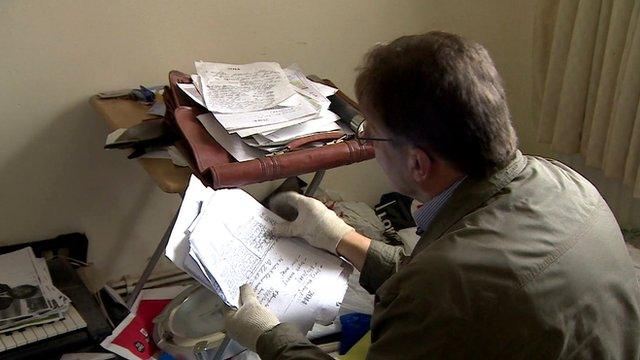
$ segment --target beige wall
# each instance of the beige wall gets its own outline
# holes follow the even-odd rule
[[[513,113],[524,147],[535,150],[531,135],[530,110],[530,46],[532,6],[530,1],[417,0],[413,1],[221,1],[65,1],[5,0],[0,3],[0,110],[0,243],[24,242],[73,231],[85,232],[90,240],[90,260],[96,264],[91,278],[96,281],[139,273],[179,203],[178,196],[164,194],[156,188],[136,162],[126,160],[122,152],[106,152],[101,149],[106,132],[103,122],[87,104],[88,97],[100,91],[164,83],[169,69],[192,71],[195,59],[235,63],[271,60],[286,65],[295,62],[308,72],[331,78],[351,95],[355,68],[366,50],[376,42],[390,40],[400,35],[440,29],[459,33],[485,44],[492,54],[504,78]],[[374,162],[329,171],[324,186],[341,192],[346,198],[375,203],[380,194],[391,189]],[[273,188],[274,184],[252,186],[251,191],[258,196]],[[165,261],[163,269],[171,268]]]

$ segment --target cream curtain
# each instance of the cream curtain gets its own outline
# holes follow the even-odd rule
[[[566,154],[580,153],[587,165],[600,168],[608,178],[619,179],[626,185],[632,187],[634,197],[640,197],[640,24],[640,0],[539,0],[534,25],[534,101],[538,110],[538,140],[551,145],[552,150]]]

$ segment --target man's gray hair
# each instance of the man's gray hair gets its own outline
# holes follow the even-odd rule
[[[517,146],[517,137],[511,123],[511,119],[501,79],[486,49],[479,44],[453,34],[433,31],[422,35],[404,36],[390,43],[377,45],[365,56],[364,63],[360,68],[355,87],[358,100],[377,114],[392,134],[445,159],[470,176],[486,176],[503,167],[514,157]]]

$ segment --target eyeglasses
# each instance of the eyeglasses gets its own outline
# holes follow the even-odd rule
[[[358,126],[355,136],[355,138],[360,145],[364,145],[371,141],[393,141],[393,139],[387,138],[381,138],[367,137],[366,134],[366,120],[363,120]]]

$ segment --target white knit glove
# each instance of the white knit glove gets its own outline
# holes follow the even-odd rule
[[[311,245],[318,248],[326,250],[335,254],[337,245],[346,234],[354,230],[321,202],[315,199],[298,194],[294,192],[284,192],[274,196],[270,203],[270,207],[274,212],[291,221],[287,221],[277,226],[274,230],[275,236],[290,237],[299,237],[304,239]]]
[[[265,332],[271,329],[280,323],[276,316],[258,301],[251,286],[248,283],[240,287],[240,300],[241,306],[236,310],[228,311],[225,315],[225,328],[228,335],[242,345],[255,352],[258,338]]]

